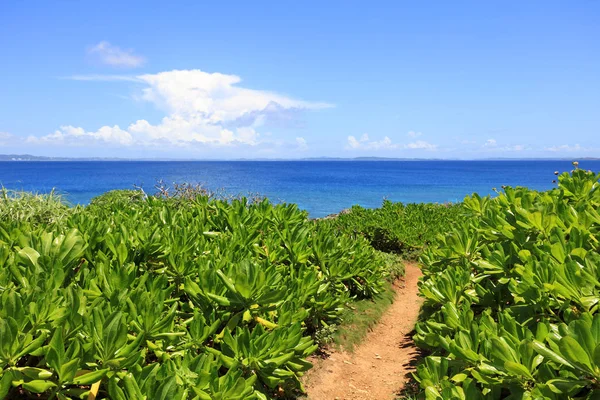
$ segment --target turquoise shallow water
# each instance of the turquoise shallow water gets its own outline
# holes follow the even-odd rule
[[[41,192],[47,192],[55,188],[66,195],[72,203],[87,203],[95,196],[112,189],[127,189],[139,184],[148,192],[152,192],[154,184],[161,179],[168,183],[177,182],[201,183],[212,190],[223,189],[230,194],[259,193],[273,199],[296,203],[313,217],[321,217],[358,204],[367,207],[378,207],[384,198],[405,202],[458,202],[470,193],[493,194],[493,188],[500,189],[502,185],[525,186],[540,190],[553,187],[554,171],[569,171],[573,168],[569,161],[547,161],[302,161],[252,162],[239,161],[207,162],[139,162],[135,161],[107,162],[0,162],[0,184],[7,188]],[[580,161],[580,168],[600,171],[600,161]]]

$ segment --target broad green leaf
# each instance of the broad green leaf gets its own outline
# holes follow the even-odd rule
[[[586,352],[576,340],[568,336],[564,336],[559,342],[559,347],[562,353],[572,364],[581,368],[585,366],[586,372],[593,372],[590,358]]]
[[[511,373],[515,375],[522,376],[526,377],[530,379],[533,379],[533,377],[528,369],[523,365],[519,363],[510,361],[506,361],[504,364],[505,369]]]
[[[22,249],[17,253],[17,258],[21,263],[30,268],[37,268],[40,255],[37,251],[30,247],[26,247]]]
[[[26,382],[21,385],[24,389],[34,393],[43,393],[52,388],[58,386],[54,383],[50,381],[44,380],[31,380],[33,381]]]

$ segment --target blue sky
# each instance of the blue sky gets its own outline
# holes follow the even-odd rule
[[[26,153],[38,155],[83,157],[248,158],[352,157],[363,156],[445,158],[546,157],[600,157],[600,1],[531,1],[495,2],[479,1],[367,2],[337,1],[319,2],[207,2],[191,1],[163,2],[135,1],[71,2],[4,1],[0,3],[0,153]]]

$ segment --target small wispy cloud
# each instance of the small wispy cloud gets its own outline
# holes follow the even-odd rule
[[[483,147],[490,148],[496,147],[497,145],[497,141],[494,139],[489,139],[484,143]]]
[[[369,134],[364,134],[358,139],[354,136],[348,136],[346,148],[348,150],[387,150],[406,149],[413,150],[417,149],[426,150],[437,150],[437,145],[421,140],[406,144],[395,143],[387,136],[380,140],[370,140]]]
[[[437,147],[437,145],[432,144],[425,141],[419,140],[418,141],[405,145],[404,148],[409,149],[418,149],[431,150],[435,150]]]
[[[305,138],[301,137],[296,137],[296,142],[298,150],[299,150],[303,151],[308,150],[308,144]]]
[[[393,144],[390,138],[386,136],[381,140],[377,141],[371,141],[368,134],[363,134],[360,139],[357,139],[353,136],[348,136],[347,141],[347,148],[356,150],[359,149],[371,150],[388,149],[393,149],[397,148],[398,144]]]
[[[4,132],[0,131],[0,144],[5,145],[15,137],[11,134],[7,132]]]
[[[544,150],[554,152],[569,152],[587,150],[578,144],[573,145],[569,145],[565,144],[566,145],[560,145],[549,147],[544,148]]]
[[[30,136],[27,139],[27,143],[36,144],[46,144],[50,143],[67,144],[82,144],[97,141],[108,143],[112,143],[120,145],[129,145],[133,143],[132,135],[128,132],[116,126],[105,126],[94,132],[86,132],[82,127],[62,126],[57,130],[51,134],[40,137]]]
[[[145,57],[134,54],[133,49],[123,49],[106,41],[102,41],[88,49],[88,55],[95,57],[102,63],[108,65],[117,67],[132,68],[138,67],[144,64],[146,61]]]
[[[407,136],[414,138],[420,137],[422,134],[421,132],[409,131],[407,134]]]
[[[495,152],[493,153],[504,152],[520,152],[528,149],[527,145],[519,144],[514,144],[508,145],[500,144],[494,139],[489,139],[481,146],[481,150],[489,152]]]
[[[107,75],[91,74],[89,75],[74,75],[60,78],[62,79],[66,79],[80,81],[99,81],[112,82],[123,81],[140,82],[144,81],[135,76],[119,75]]]

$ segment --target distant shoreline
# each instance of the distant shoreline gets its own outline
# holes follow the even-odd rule
[[[375,161],[384,162],[433,162],[437,161],[444,162],[450,162],[454,161],[458,162],[475,161],[473,162],[492,161],[571,161],[576,160],[593,161],[600,160],[600,157],[568,157],[546,158],[494,158],[472,159],[455,159],[433,158],[398,158],[376,157],[337,158],[333,157],[318,157],[294,159],[271,159],[267,158],[247,159],[174,159],[150,158],[101,158],[97,157],[85,158],[53,157],[26,155],[0,155],[0,162],[322,162],[326,161],[333,162],[371,162]]]

